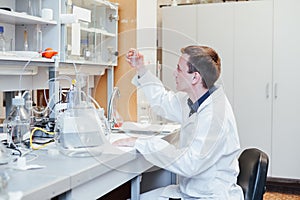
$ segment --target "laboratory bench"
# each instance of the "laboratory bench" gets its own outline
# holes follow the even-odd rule
[[[26,156],[28,161],[27,166],[37,167],[37,169],[26,170],[14,169],[8,165],[0,165],[1,171],[5,170],[10,177],[7,190],[11,194],[17,194],[22,191],[22,200],[43,199],[50,199],[55,197],[55,199],[70,199],[74,200],[79,199],[96,199],[112,191],[123,184],[131,180],[131,199],[139,199],[140,187],[140,175],[153,167],[153,165],[144,159],[142,155],[132,148],[126,147],[114,147],[108,143],[102,147],[104,149],[100,155],[88,157],[70,157],[65,155],[58,151],[55,144],[47,148],[33,151]],[[159,135],[154,137],[162,137],[169,141],[176,140],[177,132]],[[110,136],[116,138],[126,137],[127,134],[114,133]]]

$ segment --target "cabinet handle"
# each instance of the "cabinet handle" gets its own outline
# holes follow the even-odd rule
[[[274,98],[277,99],[278,95],[278,85],[276,82],[274,85]]]
[[[265,93],[266,91],[266,97],[268,100],[269,96],[269,83],[267,83]]]

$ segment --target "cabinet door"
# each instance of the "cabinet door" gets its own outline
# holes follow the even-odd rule
[[[203,4],[198,6],[197,15],[197,41],[200,45],[204,45],[209,46],[216,50],[221,58],[222,71],[221,72],[221,77],[218,82],[223,85],[229,100],[233,105],[233,48],[234,33],[233,35],[234,28],[233,14],[233,3],[229,3],[223,4],[215,3],[213,4]]]
[[[197,27],[196,12],[197,11],[196,6],[183,6],[179,7],[164,7],[162,13],[162,54],[163,58],[162,69],[162,79],[166,87],[168,87],[175,91],[176,89],[175,81],[173,73],[176,68],[180,54],[181,56],[180,50],[181,48],[192,44],[196,44]]]
[[[62,1],[61,9],[61,13],[76,16],[77,20],[69,19],[64,19],[61,30],[62,39],[61,50],[61,61],[65,62],[74,63],[93,64],[107,66],[117,66],[117,60],[118,50],[117,41],[118,34],[117,36],[118,27],[117,23],[118,19],[118,8],[117,4],[100,0],[87,0],[83,1],[79,0],[68,0],[67,3]]]
[[[235,4],[235,15],[234,64],[235,68],[234,73],[234,109],[236,116],[239,134],[242,148],[252,147],[256,147],[266,151],[271,157],[271,106],[272,60],[272,30],[273,5],[272,1],[253,1],[249,2],[240,2]]]
[[[274,90],[273,117],[273,146],[272,148],[273,176],[277,177],[294,178],[300,179],[300,161],[299,157],[300,147],[299,143],[300,139],[299,129],[300,97],[300,92],[299,88],[300,84],[299,74],[300,70],[299,56],[300,50],[300,20],[299,22],[300,16],[299,10],[300,6],[300,0],[290,0],[286,1],[282,0],[275,0],[274,11]]]

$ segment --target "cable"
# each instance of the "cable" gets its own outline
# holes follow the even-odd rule
[[[47,105],[45,109],[41,111],[36,111],[38,110],[33,109],[33,112],[37,114],[42,114],[46,112],[50,105],[47,103]],[[55,94],[52,94],[50,98],[51,101],[52,99],[53,98]]]
[[[21,89],[22,77],[23,73],[30,63],[31,63],[32,59],[40,57],[40,55],[42,55],[45,51],[39,53],[38,54],[31,57],[30,57],[22,69],[22,73],[20,74],[19,81],[19,94],[21,94]],[[44,96],[47,106],[43,111],[36,111],[34,108],[33,111],[38,114],[44,114],[42,113],[46,112],[47,108],[49,108],[45,92],[45,88],[44,90]],[[62,77],[53,78],[48,80],[47,83],[52,80],[64,79],[71,82],[70,78],[66,76],[60,76]],[[75,63],[73,63],[75,70],[76,71],[77,71]],[[28,91],[27,91],[21,96],[24,97],[25,95]],[[52,100],[51,97],[49,101]],[[50,96],[53,97],[53,96],[54,95]]]
[[[20,74],[19,83],[19,93],[21,93],[21,89],[22,75],[25,70],[32,60],[32,59],[40,57],[44,51],[40,53],[38,53],[38,54],[31,57],[30,57],[24,66],[22,70],[22,73]]]
[[[56,105],[62,102],[62,100],[60,100],[54,104],[50,110],[50,111],[47,116],[49,117],[50,115],[53,111]]]
[[[49,109],[50,109],[50,112],[53,112],[54,107],[50,108],[49,105],[50,107],[49,103],[50,102],[51,102],[55,95],[56,94],[52,94],[50,98],[49,97],[49,102],[47,101],[46,93],[46,89],[44,89],[44,98],[47,106],[46,106],[44,110],[40,111],[38,111],[34,108],[33,107],[33,112],[37,114],[42,114],[46,112],[48,108]],[[71,84],[72,80],[70,77],[66,76],[62,76],[58,77],[49,79],[46,83],[49,83],[49,81],[56,80],[66,80],[70,82]]]
[[[30,137],[30,147],[34,150],[38,150],[45,147],[46,146],[51,143],[55,141],[53,140],[51,140],[47,142],[42,145],[37,147],[33,146],[33,135],[35,131],[39,130],[43,132],[48,134],[53,135],[56,133],[54,132],[49,132],[46,130],[39,127],[35,127],[31,132]]]
[[[88,96],[98,108],[99,110],[101,108],[99,104],[92,96],[88,95]]]
[[[76,64],[74,62],[73,64],[75,72],[76,75],[78,73]]]
[[[24,66],[22,70],[22,73],[20,74],[19,83],[19,93],[21,93],[21,89],[22,75],[25,70],[30,63],[33,58],[38,57],[36,56],[32,57],[31,57]]]
[[[27,93],[29,93],[29,91],[27,90],[22,94],[22,98],[24,98]]]
[[[49,83],[50,81],[63,80],[67,80],[70,84],[72,83],[72,79],[70,77],[66,76],[60,76],[58,77],[49,79],[46,83]],[[52,101],[52,97],[53,99],[55,94],[52,94],[50,99],[49,97],[49,101],[49,102],[47,101],[46,89],[44,89],[44,99],[47,105],[47,107],[42,111],[40,113],[36,112],[38,114],[44,114],[42,113],[46,112],[47,108],[49,108],[49,103],[50,102]],[[52,111],[51,109],[50,111]]]
[[[17,151],[20,158],[21,156],[22,158],[22,153],[20,149],[19,151],[19,149],[15,147],[11,147],[7,146],[7,148],[12,150],[15,151]],[[12,155],[16,155],[13,151],[12,153]]]
[[[37,154],[31,152],[26,155],[26,161],[27,163],[31,162],[39,157]],[[33,156],[33,158],[29,159],[27,157],[30,157],[28,156]]]

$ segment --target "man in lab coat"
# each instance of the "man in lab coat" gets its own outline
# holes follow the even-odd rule
[[[156,189],[141,195],[141,200],[164,200],[173,199],[192,200],[201,199],[224,200],[240,200],[244,199],[242,190],[236,183],[239,171],[238,164],[238,158],[240,147],[236,124],[233,112],[230,104],[224,92],[222,87],[215,84],[220,75],[221,69],[221,64],[220,57],[212,48],[204,46],[189,46],[181,49],[182,54],[179,59],[175,74],[177,93],[166,90],[160,80],[150,73],[144,64],[144,59],[142,54],[133,49],[129,50],[127,54],[127,60],[131,66],[135,68],[137,73],[133,80],[134,84],[143,90],[145,95],[151,106],[160,107],[162,116],[168,119],[181,123],[181,129],[178,144],[175,146],[162,139],[155,137],[150,139],[140,138],[129,138],[116,141],[114,145],[134,146],[148,161],[157,166],[170,171],[178,175],[178,180],[179,184]]]

